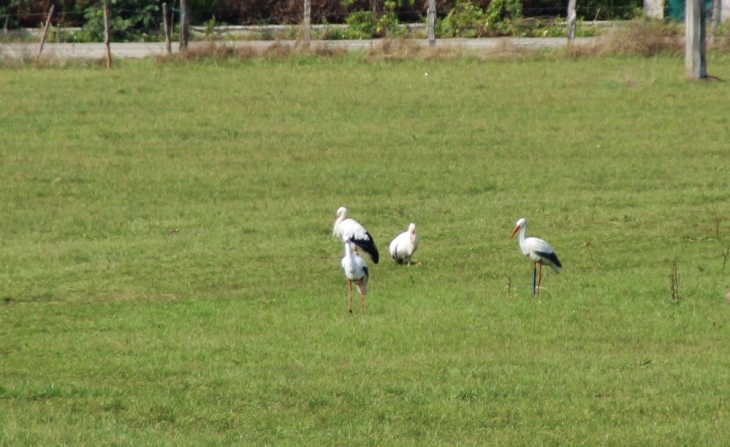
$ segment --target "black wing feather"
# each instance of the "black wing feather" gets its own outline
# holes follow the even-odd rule
[[[548,253],[544,252],[536,251],[535,253],[539,256],[546,259],[550,261],[555,265],[560,268],[562,268],[561,262],[559,260],[555,252]]]
[[[379,253],[373,238],[368,231],[366,234],[367,238],[363,239],[359,239],[353,238],[350,240],[359,247],[369,255],[376,265],[379,261]]]

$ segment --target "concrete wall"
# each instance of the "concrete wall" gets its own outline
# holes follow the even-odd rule
[[[644,0],[644,8],[646,16],[650,18],[661,19],[664,17],[664,0]],[[730,0],[727,1],[730,3]]]

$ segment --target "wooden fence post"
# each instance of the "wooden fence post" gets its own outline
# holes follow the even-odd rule
[[[706,63],[705,22],[705,15],[704,0],[686,0],[686,11],[685,15],[686,29],[686,45],[685,60],[686,76],[692,79],[707,78]]]
[[[576,0],[569,0],[567,12],[568,20],[568,45],[572,45],[575,39],[576,23],[577,19],[576,8]]]
[[[372,15],[372,24],[371,41],[371,45],[372,43],[372,39],[376,33],[377,15],[377,11],[376,0],[370,0],[370,3]]]
[[[167,54],[171,54],[171,37],[170,28],[168,20],[168,10],[167,3],[162,3],[163,15],[163,19],[164,29],[166,48]]]
[[[105,36],[106,58],[108,68],[112,68],[112,61],[110,49],[110,30],[109,19],[108,0],[104,0],[103,9],[104,16]]]
[[[175,13],[175,0],[172,0],[170,14],[170,33],[171,37],[174,32],[174,25],[175,21],[174,17]]]
[[[311,0],[304,0],[304,18],[303,16],[304,24],[304,41],[306,45],[310,45],[311,35]]]
[[[180,0],[180,40],[179,38],[180,45],[180,50],[186,50],[188,46],[189,34],[189,19],[188,0]]]
[[[435,47],[436,43],[435,34],[436,5],[436,0],[429,0],[429,4],[427,13],[428,23],[427,25],[428,29],[428,38],[430,47]]]
[[[47,34],[52,18],[55,7],[55,5],[51,5],[43,31],[39,48],[35,62],[38,63],[43,49]]]

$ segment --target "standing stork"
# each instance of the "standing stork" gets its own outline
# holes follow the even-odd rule
[[[344,242],[345,250],[345,255],[340,262],[345,275],[348,280],[349,291],[348,295],[349,313],[352,313],[352,282],[355,281],[361,296],[361,314],[364,315],[365,309],[364,304],[367,284],[369,277],[368,267],[364,259],[358,255],[353,253],[349,240]]]
[[[535,274],[536,266],[539,265],[539,273],[537,281],[537,294],[539,294],[541,278],[541,271],[543,263],[549,266],[557,273],[559,273],[562,265],[552,247],[544,240],[534,237],[525,237],[527,223],[525,218],[520,218],[516,223],[516,225],[510,237],[510,240],[519,230],[519,245],[522,252],[527,258],[533,262],[533,296],[535,293]]]
[[[357,247],[359,247],[370,256],[376,265],[379,261],[379,253],[373,238],[367,230],[359,223],[353,219],[347,217],[347,208],[341,207],[337,210],[336,217],[334,224],[333,236],[342,238],[343,242],[350,242],[356,245],[355,250],[355,254],[357,254]]]
[[[411,222],[406,232],[401,233],[392,240],[389,247],[389,252],[393,260],[399,264],[405,264],[410,266],[411,257],[418,247],[419,242],[419,238],[416,232],[416,225]]]

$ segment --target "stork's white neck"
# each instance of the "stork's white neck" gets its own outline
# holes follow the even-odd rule
[[[525,222],[525,224],[521,226],[519,232],[518,241],[521,251],[525,254],[527,254],[529,250],[527,250],[524,246],[526,228],[527,224]]]
[[[338,236],[338,227],[344,220],[345,219],[345,215],[338,215],[334,223],[333,234],[333,236]]]
[[[352,259],[352,249],[350,245],[350,244],[349,240],[348,242],[345,242],[345,255],[348,260]]]

